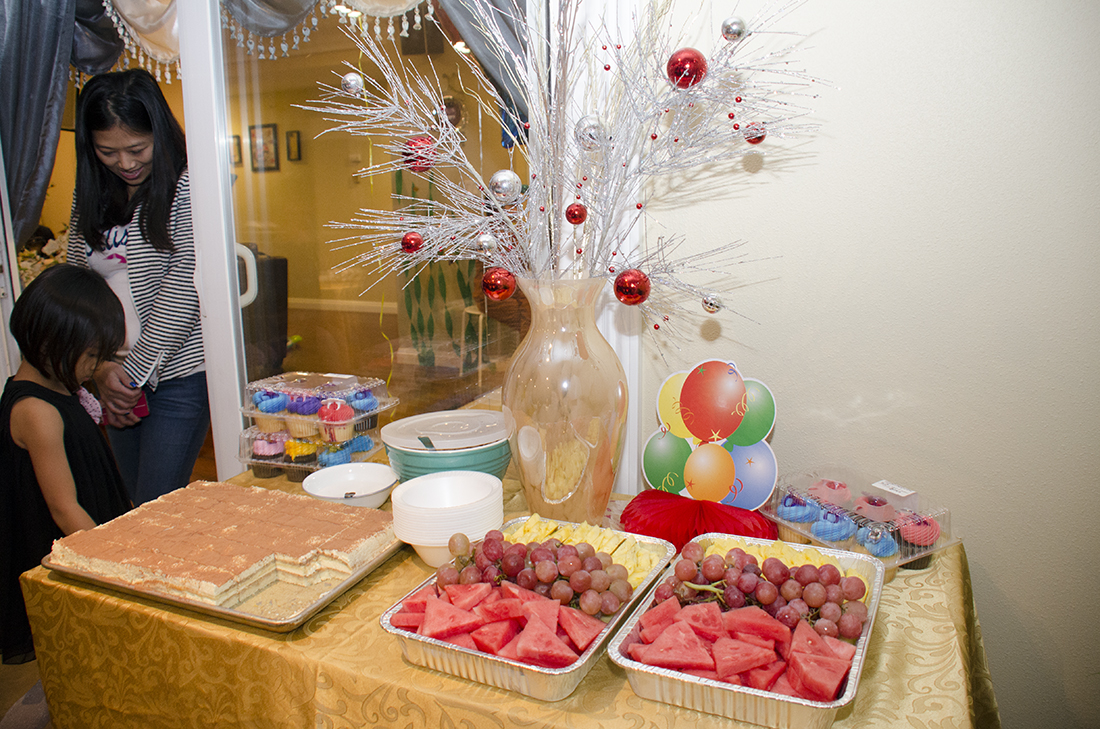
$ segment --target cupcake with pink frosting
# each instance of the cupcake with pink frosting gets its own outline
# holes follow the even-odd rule
[[[899,514],[895,520],[898,531],[903,558],[909,555],[918,554],[923,555],[902,565],[905,569],[923,569],[929,565],[932,557],[930,550],[941,537],[941,528],[938,522],[933,518],[911,512],[904,511]]]
[[[844,508],[850,504],[852,497],[850,490],[844,482],[828,479],[819,479],[808,490],[808,494],[824,505],[831,505]]]
[[[896,510],[884,497],[874,494],[864,493],[854,502],[853,511],[857,516],[861,516],[871,522],[892,522],[896,515]]]
[[[323,402],[317,414],[320,422],[321,434],[324,441],[328,443],[341,443],[351,439],[354,434],[354,423],[355,413],[352,407],[342,400],[336,399],[330,399]]]

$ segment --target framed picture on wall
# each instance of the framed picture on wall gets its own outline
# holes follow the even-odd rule
[[[301,161],[300,131],[288,131],[286,134],[286,153],[288,161]]]
[[[230,142],[230,153],[231,161],[234,166],[241,165],[242,161],[241,140],[240,135],[232,135]]]
[[[251,164],[252,172],[271,171],[279,171],[279,161],[277,131],[277,124],[249,125]]]

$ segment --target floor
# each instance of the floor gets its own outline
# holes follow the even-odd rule
[[[365,316],[327,312],[291,311],[288,332],[301,338],[288,353],[282,364],[283,371],[313,371],[357,374],[387,380],[389,392],[400,399],[400,404],[384,417],[381,424],[422,412],[457,408],[501,384],[508,359],[501,354],[502,347],[489,343],[485,348],[494,355],[482,366],[480,384],[477,369],[472,367],[462,374],[455,368],[436,368],[401,365],[391,353],[391,344],[395,353],[401,344],[394,331],[379,338],[376,325],[368,327]],[[0,717],[7,713],[39,679],[37,661],[17,666],[0,665]],[[211,437],[209,433],[192,475],[195,480],[216,480],[217,474]],[[362,343],[349,347],[348,342]]]

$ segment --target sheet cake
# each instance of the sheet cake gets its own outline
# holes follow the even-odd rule
[[[394,541],[391,513],[373,509],[348,507],[268,489],[198,481],[145,504],[108,523],[56,540],[51,553],[52,562],[139,587],[220,607],[232,608],[277,581],[307,587],[335,579],[345,579]]]

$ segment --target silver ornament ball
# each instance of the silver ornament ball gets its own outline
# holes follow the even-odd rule
[[[489,189],[494,198],[498,201],[504,203],[510,203],[516,200],[520,195],[522,191],[522,184],[518,175],[513,171],[508,169],[498,171],[491,176],[489,183]]]
[[[475,242],[477,250],[482,253],[490,253],[496,250],[499,244],[493,235],[487,233],[483,233],[478,235]]]
[[[341,87],[345,92],[356,95],[362,94],[365,88],[365,82],[361,74],[354,72],[349,72],[342,77],[341,82]]]
[[[723,307],[721,300],[716,295],[705,295],[702,300],[702,306],[705,311],[712,314],[720,311]]]
[[[735,43],[743,39],[746,34],[746,28],[744,23],[740,18],[734,17],[729,17],[722,23],[721,30],[723,36],[727,41]]]
[[[579,120],[574,131],[574,136],[579,145],[586,151],[593,151],[604,145],[608,140],[608,135],[603,125],[596,116],[588,115]]]

